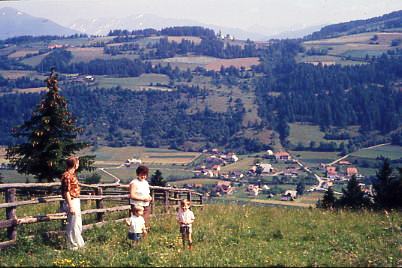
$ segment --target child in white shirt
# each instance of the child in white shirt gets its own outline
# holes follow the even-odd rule
[[[180,232],[182,236],[183,247],[185,247],[185,243],[187,240],[190,251],[192,248],[192,222],[193,224],[195,218],[193,212],[189,209],[191,204],[189,200],[182,200],[180,204],[180,207],[177,214],[177,218],[180,228]]]
[[[132,205],[131,210],[132,213],[130,218],[126,220],[126,224],[129,226],[128,239],[132,241],[133,245],[136,245],[142,239],[142,235],[146,235],[147,233],[145,225],[145,221],[142,215],[143,215],[144,211],[144,208],[140,206],[133,206]]]

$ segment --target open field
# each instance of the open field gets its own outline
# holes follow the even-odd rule
[[[83,62],[88,62],[92,60],[98,59],[102,59],[104,54],[103,52],[103,48],[101,47],[86,47],[82,48],[78,47],[73,47],[75,48],[68,48],[67,51],[70,51],[73,55],[72,63]]]
[[[320,131],[320,127],[316,125],[305,124],[297,123],[289,123],[290,131],[289,136],[288,138],[290,142],[297,145],[300,142],[307,146],[309,145],[310,141],[314,141],[317,143],[327,141],[323,138],[325,134],[325,133]]]
[[[45,80],[45,76],[35,71],[21,70],[0,70],[0,75],[8,79],[17,79],[23,77],[27,77],[41,79]]]
[[[387,217],[384,213],[368,212],[352,212],[346,211],[332,212],[315,209],[266,207],[246,205],[207,205],[204,210],[193,208],[196,219],[193,225],[194,250],[190,251],[182,249],[177,223],[174,215],[159,215],[152,219],[152,228],[148,238],[135,248],[130,248],[126,237],[127,227],[122,223],[111,223],[99,228],[85,231],[83,235],[87,243],[85,248],[78,252],[66,250],[64,237],[60,235],[50,240],[41,238],[39,234],[49,228],[45,224],[33,239],[18,239],[16,246],[0,252],[0,261],[3,266],[125,266],[152,266],[189,267],[193,266],[244,267],[257,266],[261,267],[274,266],[296,267],[315,266],[342,266],[349,267],[364,266],[401,266],[400,246],[402,242],[401,236],[397,235],[402,218],[401,212],[390,212]],[[22,226],[18,234],[28,233],[33,226]],[[55,223],[53,229],[61,224]]]
[[[46,56],[50,54],[50,52],[49,52],[42,54],[38,55],[23,59],[21,62],[22,63],[23,63],[30,66],[35,67],[40,64],[40,63]]]
[[[33,54],[38,53],[38,50],[32,49],[22,49],[8,55],[8,58],[13,59],[17,59],[23,57],[24,57],[29,54]]]
[[[397,48],[402,48],[402,45],[392,47],[391,44],[392,40],[398,39],[402,39],[402,33],[398,32],[370,32],[368,33],[363,33],[338,37],[304,42],[303,44],[306,49],[314,48],[317,49],[328,49],[328,54],[323,56],[316,56],[300,55],[296,58],[298,62],[303,62],[317,64],[320,62],[327,65],[334,64],[340,64],[344,65],[353,64],[362,64],[363,62],[358,59],[365,59],[366,55],[373,56],[379,56],[389,50],[393,50]],[[377,40],[371,40],[375,34],[377,36]]]
[[[201,38],[197,36],[169,36],[167,37],[169,42],[174,42],[179,43],[183,40],[189,41],[192,42],[197,45],[201,43]]]
[[[48,88],[46,87],[39,87],[37,88],[31,88],[17,89],[13,89],[12,93],[21,93],[19,94],[26,93],[37,93],[44,92],[48,91]]]
[[[185,184],[198,184],[209,185],[213,185],[217,183],[223,181],[218,179],[202,178],[196,178],[192,179],[189,179],[174,181],[169,184],[180,186],[182,186]]]
[[[258,65],[259,63],[259,58],[257,57],[248,57],[250,58],[245,58],[225,59],[220,59],[210,63],[206,64],[205,69],[210,70],[218,71],[220,70],[222,66],[226,68],[232,66],[237,67],[235,68],[245,67],[245,69],[249,69],[254,65]]]
[[[244,67],[247,69],[250,69],[252,65],[259,65],[259,58],[257,57],[242,58],[228,59],[221,59],[213,57],[205,56],[176,56],[178,57],[169,58],[158,60],[152,60],[151,62],[155,64],[158,63],[169,63],[173,67],[177,67],[182,69],[186,69],[188,68],[193,69],[199,66],[203,67],[209,70],[220,71],[221,66],[228,67],[233,66],[237,68]]]
[[[291,151],[291,154],[301,161],[309,166],[316,166],[320,164],[321,163],[329,163],[336,159],[340,158],[339,157],[336,152],[325,152],[305,151]]]
[[[95,77],[96,81],[96,86],[102,88],[112,88],[118,86],[129,89],[136,90],[152,89],[157,90],[173,90],[167,87],[159,86],[154,85],[159,83],[166,86],[169,82],[169,77],[165,75],[161,74],[142,74],[141,76],[137,77],[113,78],[115,77],[97,76]],[[152,82],[152,87],[151,85]]]
[[[370,40],[374,35],[378,36],[377,42],[381,45],[386,45],[390,46],[392,40],[397,39],[402,39],[402,33],[398,32],[368,32],[366,33],[362,33],[351,35],[342,36],[334,38],[316,40],[304,42],[305,45],[339,45],[355,43],[358,44],[369,44],[371,40]]]
[[[288,138],[291,143],[295,145],[296,145],[300,142],[305,146],[309,146],[310,142],[311,141],[315,141],[316,145],[317,146],[318,146],[320,142],[332,142],[332,141],[338,144],[342,142],[345,142],[347,140],[330,140],[324,139],[325,133],[321,131],[319,126],[317,125],[306,124],[300,123],[289,123],[290,131],[289,137]],[[352,135],[353,135],[353,131],[350,129],[346,130],[345,128],[345,132],[346,131]]]
[[[129,146],[127,147],[118,148],[110,147],[100,147],[94,152],[85,151],[83,152],[96,155],[96,160],[101,161],[107,161],[112,164],[117,163],[123,164],[127,159],[135,158],[140,159],[146,164],[187,164],[191,162],[200,155],[200,153],[192,152],[183,152],[175,150],[166,149],[162,151],[160,150],[149,150],[148,148],[142,147]]]
[[[389,159],[393,160],[402,158],[402,146],[390,145],[385,145],[387,146],[383,146],[371,149],[366,149],[360,150],[351,154],[351,156],[364,158],[375,159],[382,156]]]

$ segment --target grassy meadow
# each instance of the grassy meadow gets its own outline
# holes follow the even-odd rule
[[[0,252],[0,266],[54,266],[58,267],[85,266],[174,266],[178,267],[199,266],[223,266],[227,267],[240,266],[363,266],[402,266],[401,230],[402,218],[401,212],[392,212],[388,215],[381,212],[352,212],[344,211],[332,212],[315,209],[294,208],[290,209],[273,207],[238,205],[215,205],[209,204],[202,211],[198,208],[193,209],[196,219],[193,225],[193,236],[194,246],[192,252],[182,247],[175,216],[167,214],[156,216],[152,219],[151,233],[137,248],[131,248],[126,238],[127,228],[123,223],[111,223],[101,227],[85,231],[83,235],[87,243],[85,248],[79,251],[66,250],[64,237],[60,235],[45,240],[38,235],[30,239],[19,236],[17,245]],[[27,225],[24,230],[33,227]]]
[[[398,159],[402,157],[402,146],[392,145],[387,145],[383,146],[369,149],[365,149],[357,151],[352,153],[351,156],[356,157],[362,158],[375,159],[382,156],[383,157],[391,159],[389,160],[394,160]]]

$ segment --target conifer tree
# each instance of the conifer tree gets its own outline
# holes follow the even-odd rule
[[[15,129],[13,131],[12,135],[16,137],[23,138],[23,143],[9,146],[7,150],[6,156],[12,166],[16,167],[19,173],[29,174],[33,174],[39,182],[44,180],[49,182],[53,181],[60,176],[65,169],[65,159],[82,149],[90,145],[86,143],[76,141],[77,135],[82,132],[82,129],[75,126],[76,121],[67,108],[67,101],[59,93],[57,82],[57,76],[53,68],[47,81],[48,91],[34,111],[31,118]],[[84,169],[91,170],[93,162],[94,156],[80,156],[80,170]]]
[[[323,208],[326,209],[333,209],[335,206],[337,200],[336,199],[334,195],[334,191],[333,191],[332,187],[329,187],[327,191],[325,193],[322,200],[319,200],[317,207]]]
[[[163,178],[162,173],[160,170],[156,170],[154,174],[151,177],[150,184],[154,186],[160,186],[165,187],[167,183],[165,179]]]
[[[297,194],[299,195],[303,195],[305,190],[305,185],[303,180],[302,180],[298,182],[296,188]]]
[[[356,209],[369,206],[369,200],[368,198],[362,190],[355,176],[353,175],[351,179],[348,182],[346,189],[344,187],[342,190],[343,195],[342,196],[339,200],[339,205],[343,207],[351,208]]]
[[[399,169],[399,176],[393,176],[393,170],[388,159],[384,159],[383,165],[382,166],[377,173],[377,181],[373,184],[374,194],[374,200],[377,207],[382,208],[402,208],[402,171]]]

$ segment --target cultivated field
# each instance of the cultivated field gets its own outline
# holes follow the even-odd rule
[[[398,32],[372,32],[368,33],[364,33],[344,36],[334,38],[317,40],[304,42],[303,44],[307,51],[309,48],[322,49],[328,49],[328,54],[323,56],[309,56],[305,54],[299,55],[297,58],[298,62],[303,62],[315,64],[321,63],[325,65],[338,64],[346,65],[353,64],[365,64],[358,59],[365,59],[366,55],[373,56],[378,56],[387,51],[396,49],[402,47],[402,45],[396,46],[391,46],[391,40],[402,39],[402,33]],[[377,36],[377,40],[372,40],[375,34]]]
[[[210,63],[206,64],[205,68],[208,70],[218,71],[220,70],[222,66],[226,68],[232,66],[238,68],[245,67],[245,69],[249,69],[254,65],[258,65],[259,63],[259,58],[257,57],[248,57],[250,58],[245,58],[225,59],[220,59]]]

